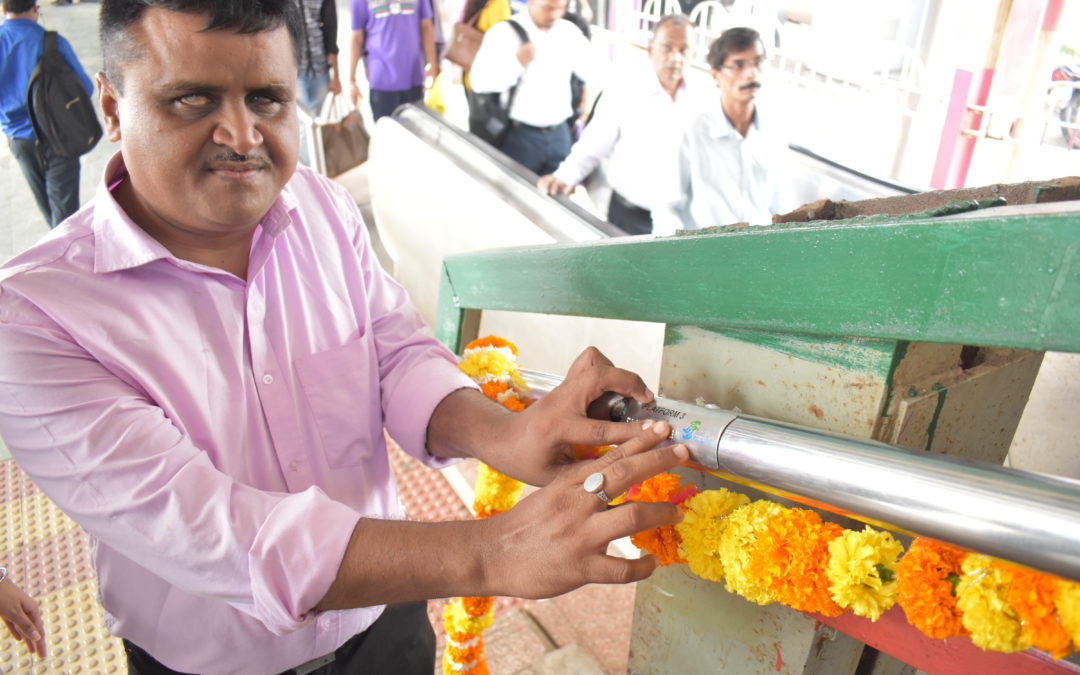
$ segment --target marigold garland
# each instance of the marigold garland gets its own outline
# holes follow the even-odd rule
[[[897,601],[911,624],[931,638],[969,634],[980,648],[1009,652],[1036,646],[1059,659],[1080,643],[1080,584],[1007,564],[936,541],[918,537],[898,562],[904,547],[890,534],[867,526],[860,532],[846,530],[808,509],[784,507],[768,500],[750,501],[747,496],[724,489],[700,491],[669,472],[635,485],[614,501],[668,501],[679,505],[684,512],[682,523],[635,534],[631,540],[657,557],[663,565],[686,561],[691,572],[707,580],[725,581],[727,589],[761,605],[776,601],[800,610],[835,616],[847,609],[875,621]],[[443,673],[487,674],[481,632],[493,622],[491,598],[458,598],[443,610],[448,639]],[[516,364],[517,347],[503,339],[491,336],[471,343],[462,358],[462,369],[477,381],[485,393],[513,411],[528,405]],[[480,518],[510,509],[520,496],[521,484],[481,464],[474,510]],[[572,446],[577,459],[597,458],[610,447]]]
[[[897,565],[897,598],[909,622],[929,637],[939,639],[966,634],[954,591],[954,587],[962,573],[961,565],[967,553],[947,544],[920,537],[916,538]]]
[[[728,517],[729,521],[721,536],[718,551],[724,562],[725,584],[728,591],[736,593],[750,601],[762,605],[771,603],[773,598],[766,584],[771,580],[767,567],[762,567],[759,556],[764,547],[759,535],[766,529],[768,520],[780,514],[784,508],[776,503],[764,500],[758,500],[739,508]]]
[[[1055,658],[1061,658],[1069,654],[1070,636],[1063,628],[1058,618],[1054,603],[1056,584],[1052,577],[1032,570],[1017,567],[1012,570],[1012,578],[1008,592],[1008,602],[1016,611],[1021,626],[1020,641],[1045,651]]]
[[[728,517],[731,512],[749,502],[749,497],[723,488],[718,490],[708,490],[700,492],[684,502],[685,510],[683,520],[675,526],[681,542],[680,554],[686,558],[691,571],[702,578],[714,581],[722,581],[724,576],[723,560],[719,552],[720,539],[728,523]]]
[[[1056,579],[1055,607],[1061,620],[1062,627],[1070,636],[1074,646],[1080,646],[1080,583],[1060,579]]]
[[[965,627],[970,632],[973,643],[983,649],[1006,652],[1018,651],[1028,647],[1020,641],[1020,624],[1015,610],[1008,604],[1008,589],[1012,576],[1011,570],[994,564],[991,557],[979,554],[970,554],[962,564],[963,575],[958,586],[958,606],[963,613],[962,619]]]
[[[452,599],[444,608],[444,626],[448,637],[443,659],[443,670],[447,675],[462,673],[473,675],[488,675],[482,632],[494,622],[493,601],[492,597],[460,597]],[[476,381],[485,395],[513,411],[523,410],[528,405],[524,395],[525,385],[518,371],[516,360],[517,347],[512,343],[494,335],[472,341],[466,346],[459,364],[460,369]],[[511,509],[519,498],[523,488],[522,483],[482,463],[478,463],[473,510],[477,518],[485,518]]]
[[[693,485],[684,485],[678,475],[671,473],[662,473],[631,487],[627,492],[627,498],[632,501],[649,502],[670,502],[680,505],[697,491]],[[677,563],[686,563],[686,559],[680,555],[680,540],[673,524],[631,535],[631,541],[637,546],[656,556],[661,566]]]
[[[896,602],[895,566],[903,547],[890,533],[876,530],[867,525],[861,532],[847,531],[829,543],[830,558],[827,570],[828,579],[832,582],[830,590],[835,601],[843,608],[850,608],[855,614],[876,620]]]
[[[829,543],[842,534],[843,528],[837,524],[823,521],[818,513],[807,509],[793,508],[781,511],[777,516],[769,520],[761,536],[763,556],[768,567],[764,585],[776,601],[802,611],[817,612],[827,616],[838,616],[844,611],[832,598],[829,588],[829,579],[826,572],[829,561]]]

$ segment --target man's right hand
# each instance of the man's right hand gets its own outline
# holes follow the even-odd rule
[[[553,174],[542,175],[538,180],[537,185],[539,189],[549,195],[556,195],[560,194],[567,195],[572,191],[573,187],[556,178]]]
[[[657,565],[656,557],[650,555],[636,560],[627,560],[607,555],[607,548],[611,541],[643,531],[679,522],[682,518],[680,508],[670,503],[629,502],[615,507],[608,507],[600,497],[583,489],[585,478],[598,471],[604,478],[602,488],[612,500],[635,484],[673,468],[688,458],[688,449],[684,445],[655,446],[667,438],[671,428],[666,424],[644,422],[635,437],[596,460],[576,463],[549,484],[528,496],[510,510],[482,521],[485,534],[481,539],[489,544],[483,567],[485,579],[494,593],[526,598],[548,598],[567,592],[589,583],[629,583],[649,577]]]
[[[351,83],[350,92],[350,98],[353,105],[355,107],[359,106],[359,102],[362,97],[362,93],[358,84],[355,81]]]
[[[528,66],[535,56],[535,45],[531,42],[527,42],[520,45],[517,51],[517,57],[522,66]]]

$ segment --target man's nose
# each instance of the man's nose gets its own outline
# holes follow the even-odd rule
[[[262,144],[263,138],[257,127],[258,117],[243,102],[227,102],[219,109],[217,122],[214,129],[213,140],[216,144],[228,147],[238,154],[244,155],[249,154],[251,150]]]

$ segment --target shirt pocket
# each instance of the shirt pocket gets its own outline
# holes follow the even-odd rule
[[[369,343],[369,336],[365,335],[346,344],[294,360],[294,366],[329,465],[334,468],[356,466],[371,457],[382,436],[382,420],[377,366],[374,362],[374,352]]]

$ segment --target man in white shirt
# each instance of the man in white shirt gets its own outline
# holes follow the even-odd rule
[[[691,55],[694,40],[693,26],[685,16],[676,14],[663,17],[656,25],[649,46],[649,56],[655,77],[640,76],[629,78],[604,93],[597,104],[595,114],[567,157],[553,174],[542,175],[537,186],[549,194],[567,194],[597,168],[601,161],[608,158],[607,177],[613,191],[608,210],[608,221],[630,234],[650,234],[653,229],[651,210],[659,196],[656,177],[672,171],[679,143],[692,107],[684,72]]]
[[[754,225],[770,224],[772,214],[782,212],[793,206],[785,193],[783,176],[786,148],[782,140],[765,130],[755,99],[761,86],[759,78],[766,59],[764,46],[757,31],[743,27],[728,29],[711,45],[708,56],[712,77],[720,92],[720,106],[707,108],[691,121],[680,142],[676,169],[664,180],[665,206],[654,211],[654,234],[670,234],[679,229],[695,229],[739,223]]]
[[[475,93],[507,92],[511,87],[517,87],[509,113],[511,127],[499,149],[537,174],[550,174],[569,153],[571,142],[568,120],[573,113],[570,81],[572,73],[588,83],[592,70],[592,57],[588,40],[574,24],[563,19],[567,0],[528,0],[528,11],[517,14],[511,19],[523,27],[530,40],[524,43],[508,22],[497,23],[486,32],[470,72],[470,83]]]

